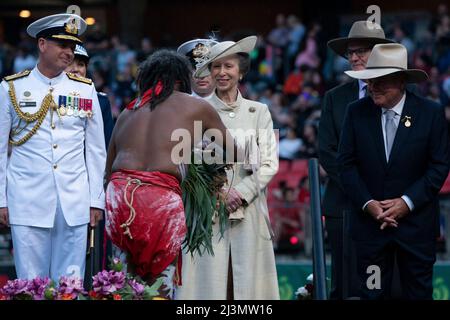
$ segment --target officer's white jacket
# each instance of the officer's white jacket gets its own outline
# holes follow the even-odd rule
[[[37,133],[22,145],[12,147],[11,158],[7,161],[7,149],[11,129],[17,127],[19,120],[8,94],[9,87],[7,81],[2,81],[0,89],[0,207],[8,207],[10,224],[43,227],[53,227],[58,198],[67,223],[71,226],[89,223],[89,207],[104,209],[103,179],[106,159],[104,140],[102,115],[94,85],[71,80],[65,72],[52,79],[46,77],[35,67],[28,76],[14,80],[17,102],[26,96],[37,103],[35,107],[21,107],[24,112],[35,113],[40,107],[44,97],[48,94],[51,87],[54,89],[52,93],[54,101],[58,104],[60,95],[67,96],[74,92],[78,93],[81,98],[92,99],[93,118],[66,116],[59,117],[55,111],[53,115],[54,129],[51,125],[50,110]],[[18,135],[14,137],[15,142],[32,129],[35,123],[31,123]]]

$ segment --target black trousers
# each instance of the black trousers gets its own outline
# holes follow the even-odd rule
[[[356,258],[353,243],[348,233],[347,228],[344,227],[344,219],[340,217],[326,217],[326,222],[325,224],[331,251],[331,281],[330,300],[340,300],[355,297],[357,294],[359,279],[356,274]]]
[[[432,285],[433,267],[436,257],[435,243],[424,243],[408,244],[397,241],[392,241],[381,246],[379,242],[370,241],[366,242],[358,241],[355,244],[357,256],[357,272],[360,279],[359,295],[361,299],[378,300],[392,299],[393,295],[392,289],[396,262],[398,266],[398,276],[401,289],[401,299],[413,299],[428,300],[432,299],[433,288]],[[379,267],[380,284],[380,288],[375,288],[369,284],[373,282],[374,272],[368,271],[371,266]]]

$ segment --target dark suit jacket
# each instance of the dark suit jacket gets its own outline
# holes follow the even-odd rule
[[[353,80],[349,82],[338,86],[326,92],[323,102],[319,130],[319,160],[321,165],[327,173],[329,178],[324,194],[322,202],[324,216],[337,217],[342,217],[343,210],[349,207],[349,201],[340,183],[338,172],[337,155],[338,147],[346,111],[349,104],[359,99],[359,87],[358,80]],[[407,84],[407,90],[418,95],[418,90],[416,85]]]
[[[103,119],[105,143],[106,149],[108,149],[109,143],[112,133],[114,125],[110,103],[106,94],[102,92],[98,92],[98,98],[101,109]]]
[[[359,100],[349,105],[345,119],[338,151],[338,161],[340,168],[340,181],[355,208],[350,220],[350,231],[354,240],[367,241],[387,241],[395,239],[410,243],[431,243],[435,241],[438,229],[439,207],[437,196],[449,172],[447,127],[443,108],[434,102],[407,92],[406,99],[389,160],[386,162],[381,120],[381,108],[375,105],[370,97]],[[409,196],[415,206],[414,210],[400,220],[398,228],[378,229],[381,224],[360,209],[370,199],[381,200],[396,198],[403,195]],[[411,117],[412,126],[406,127],[403,121],[405,116]]]
[[[351,103],[359,99],[359,87],[357,79],[353,81],[340,85],[326,92],[323,102],[319,130],[319,159],[320,163],[327,173],[329,178],[322,201],[324,216],[342,217],[342,212],[348,205],[348,199],[345,194],[339,181],[337,159],[337,154],[341,131],[347,106]]]

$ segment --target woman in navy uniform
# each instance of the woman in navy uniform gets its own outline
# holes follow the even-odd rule
[[[102,114],[104,130],[105,142],[106,147],[108,147],[112,132],[113,131],[114,123],[112,116],[111,107],[107,94],[103,92],[98,92],[98,98]],[[77,44],[75,48],[74,55],[74,59],[72,63],[66,68],[66,72],[78,75],[82,77],[86,77],[87,71],[88,66],[90,58],[85,48],[81,45]]]
[[[87,278],[93,276],[100,267],[101,264],[102,269],[106,269],[106,257],[112,255],[112,250],[111,243],[106,236],[104,219],[99,224],[99,228],[100,232],[97,231],[93,245],[99,249],[96,254],[88,257],[88,263],[90,262],[94,267],[86,276]],[[114,125],[114,122],[112,117],[111,106],[107,94],[99,91],[97,95],[98,98],[102,114],[104,130],[105,144],[106,148],[108,148]],[[88,65],[90,60],[90,58],[85,48],[81,45],[77,43],[74,53],[74,60],[66,69],[66,71],[83,77],[86,77]]]

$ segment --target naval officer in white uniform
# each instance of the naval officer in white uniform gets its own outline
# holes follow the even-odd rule
[[[76,14],[57,14],[37,20],[27,28],[27,33],[37,39],[39,59],[35,69],[4,78],[0,86],[0,223],[11,226],[17,278],[51,277],[54,281],[63,275],[74,275],[83,278],[85,266],[87,235],[87,224],[95,225],[102,216],[104,205],[103,178],[106,157],[102,117],[96,91],[91,80],[75,76],[63,71],[73,61],[75,44],[81,42],[78,36],[86,30],[86,22]],[[12,154],[7,164],[7,145],[12,144]]]

